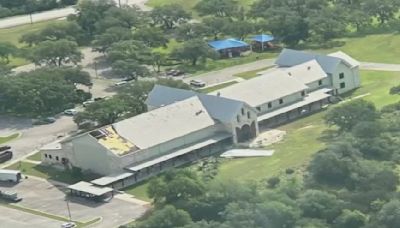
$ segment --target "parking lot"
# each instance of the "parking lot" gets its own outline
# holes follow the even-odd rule
[[[68,199],[72,220],[83,222],[87,222],[100,217],[102,220],[90,227],[108,228],[120,226],[140,217],[146,210],[149,206],[118,198],[113,198],[110,202],[104,203],[100,203],[75,197],[66,197],[65,192],[65,186],[63,185],[33,178],[25,179],[17,185],[12,185],[1,183],[0,190],[5,190],[17,192],[23,199],[18,205],[28,208],[68,218],[67,201]],[[17,210],[9,210],[10,215],[7,218],[7,224],[14,224],[6,227],[16,227],[23,224],[20,218],[22,212]],[[35,222],[41,224],[43,219],[47,220],[45,224],[54,224],[54,221],[44,218],[38,218],[32,215]],[[46,227],[44,226],[32,226],[35,227]],[[1,205],[0,209],[5,210]]]
[[[11,228],[23,228],[30,227],[51,228],[60,227],[63,222],[42,217],[42,216],[35,215],[28,213],[9,208],[1,206],[0,207],[0,227]]]

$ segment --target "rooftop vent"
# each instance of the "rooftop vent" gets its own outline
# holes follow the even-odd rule
[[[288,72],[288,75],[291,76],[292,76],[291,72]]]
[[[311,68],[311,66],[308,66],[307,69],[310,70]]]
[[[199,115],[203,112],[203,111],[204,110],[200,110],[195,113],[197,117]]]
[[[217,95],[218,97],[222,95],[221,94],[220,92],[217,92]]]

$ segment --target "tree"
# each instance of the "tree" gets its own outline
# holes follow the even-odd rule
[[[352,211],[345,209],[342,213],[335,221],[335,227],[338,228],[359,228],[363,227],[366,223],[367,221],[367,217],[361,212],[357,210]]]
[[[217,40],[219,35],[224,32],[226,27],[231,23],[232,23],[229,19],[225,18],[217,17],[207,17],[203,19],[204,26],[205,25],[207,28],[207,32],[214,37],[214,40]]]
[[[177,4],[170,4],[161,6],[154,7],[154,8],[151,13],[151,19],[152,17],[154,23],[161,26],[165,29],[172,29],[177,25],[184,23],[191,19],[191,15],[185,11],[181,5]]]
[[[380,136],[383,130],[383,128],[382,124],[378,121],[362,121],[364,122],[360,122],[355,125],[352,130],[352,134],[357,137],[362,138],[370,139],[373,138]]]
[[[385,204],[379,212],[378,215],[378,220],[381,225],[383,225],[388,228],[396,227],[400,227],[400,201],[394,199]]]
[[[331,110],[327,113],[325,117],[325,121],[330,125],[334,125],[338,126],[342,130],[349,130],[353,128],[357,123],[364,121],[372,121],[378,118],[379,115],[373,103],[363,100],[357,100],[349,102],[342,105]]]
[[[137,29],[133,35],[134,39],[142,42],[148,46],[153,48],[158,47],[166,47],[168,42],[168,38],[167,38],[162,30],[156,27],[145,27],[143,28]]]
[[[254,24],[248,21],[235,21],[235,22],[227,24],[225,28],[224,29],[226,34],[228,34],[236,37],[240,39],[240,40],[244,40],[248,34],[249,34],[255,31],[255,27]]]
[[[319,41],[326,42],[343,34],[346,28],[346,25],[340,12],[341,9],[331,7],[329,8],[325,8],[310,15],[308,19],[309,29],[312,37],[315,41]]]
[[[210,15],[212,15],[218,17],[229,17],[234,16],[239,12],[239,8],[238,3],[236,0],[202,0],[195,6],[195,10],[198,11],[201,16]]]
[[[37,65],[42,65],[57,66],[59,67],[65,64],[71,63],[76,64],[81,61],[82,57],[82,53],[79,51],[77,43],[69,40],[61,39],[63,40],[51,41],[44,41],[39,43],[33,48],[29,59]]]
[[[187,61],[191,63],[192,66],[195,66],[198,62],[199,58],[200,59],[204,61],[208,58],[214,58],[216,54],[215,53],[207,44],[205,41],[198,39],[194,39],[192,40],[186,41],[182,46],[177,48],[172,51],[171,56],[179,60]]]
[[[5,64],[9,64],[10,60],[10,56],[15,55],[17,51],[17,48],[12,44],[8,42],[0,42],[0,58],[1,62]]]
[[[169,205],[158,211],[156,211],[144,221],[143,222],[139,222],[135,227],[136,228],[163,228],[182,227],[191,224],[192,222],[191,218],[189,214],[183,210],[177,209],[174,207]]]
[[[342,208],[342,201],[338,200],[336,196],[322,191],[316,190],[308,190],[302,194],[298,200],[299,206],[303,213],[303,216],[308,217],[322,219],[326,220],[331,223],[334,219],[340,215]]]
[[[82,35],[83,31],[77,23],[69,21],[63,21],[59,22],[50,24],[43,29],[42,30],[30,32],[25,34],[20,38],[19,42],[27,43],[30,47],[44,41],[55,41],[63,39],[73,41],[80,44],[84,43],[84,38]]]
[[[177,38],[179,41],[183,40],[185,41],[198,38],[199,39],[203,38],[207,33],[207,29],[208,29],[204,24],[200,23],[188,23],[182,25],[177,28],[176,33]]]
[[[167,55],[166,54],[161,52],[153,51],[152,53],[152,57],[153,67],[154,67],[156,72],[160,72],[160,69],[162,65],[164,65],[167,59]]]
[[[128,59],[129,60],[119,60],[115,61],[112,65],[112,69],[115,74],[121,77],[125,77],[129,78],[138,79],[138,77],[145,77],[150,75],[150,73],[148,69],[144,66],[140,65],[137,61]]]
[[[147,15],[143,12],[136,6],[126,6],[121,7],[111,7],[104,12],[104,16],[96,23],[96,33],[102,33],[108,29],[112,27],[120,27],[132,30],[140,27],[147,22]]]
[[[130,29],[121,27],[112,27],[110,28],[109,28],[103,33],[99,35],[96,35],[94,41],[93,39],[92,45],[95,50],[103,53],[115,43],[122,41],[130,40],[132,38],[132,33]]]
[[[37,70],[19,74],[15,76],[2,78],[0,81],[0,97],[2,101],[0,103],[0,113],[12,113],[29,116],[39,116],[52,115],[61,112],[66,109],[74,106],[74,104],[82,102],[86,95],[79,92],[73,84],[75,80],[68,80],[66,79],[74,77],[70,75],[75,73],[82,74],[80,71],[55,68],[42,68]]]
[[[400,1],[396,0],[366,0],[362,5],[362,9],[366,12],[371,16],[373,17],[377,17],[381,25],[393,18],[395,14],[399,10],[400,6]]]
[[[116,62],[118,60],[134,60],[142,64],[143,63],[149,63],[151,60],[151,51],[143,42],[132,40],[125,40],[127,41],[122,41],[115,43],[109,48],[107,50],[107,59],[112,63]]]

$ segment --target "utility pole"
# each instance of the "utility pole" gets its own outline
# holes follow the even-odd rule
[[[121,0],[118,0],[119,6],[120,9],[121,7]]]
[[[69,202],[67,199],[66,202],[68,211],[69,219],[70,223],[72,221],[71,216],[70,207],[69,206]]]

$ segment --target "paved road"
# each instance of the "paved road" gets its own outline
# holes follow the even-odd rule
[[[361,62],[360,69],[365,70],[369,70],[386,71],[400,71],[400,64],[393,64],[377,63],[365,62]]]
[[[148,209],[148,206],[139,204],[132,201],[126,201],[119,198],[113,198],[110,202],[104,203],[100,203],[76,197],[68,197],[69,205],[71,213],[72,219],[85,222],[101,217],[102,221],[90,227],[106,228],[117,227],[142,216],[144,212]],[[16,193],[24,199],[17,204],[29,208],[64,217],[68,217],[68,212],[66,203],[65,186],[58,183],[53,183],[37,178],[29,178],[22,180],[18,185],[10,185],[6,183],[0,183],[0,189],[18,192]]]
[[[237,77],[233,76],[236,74],[254,70],[261,69],[266,67],[273,66],[274,64],[275,59],[262,59],[264,60],[260,60],[250,63],[234,66],[222,69],[223,70],[214,71],[198,75],[192,77],[184,78],[183,80],[188,83],[190,80],[197,79],[201,80],[205,82],[207,86],[210,86],[214,84],[218,84],[229,81],[232,81],[237,79]]]
[[[24,212],[18,210],[5,207],[0,205],[0,227],[9,228],[23,228],[30,227],[51,228],[55,228],[60,227],[63,222],[46,218],[41,216],[39,216]]]

